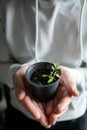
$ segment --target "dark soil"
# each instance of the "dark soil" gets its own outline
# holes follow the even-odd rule
[[[31,81],[32,81],[38,84],[43,84],[44,85],[49,83],[47,83],[48,81],[48,77],[44,77],[41,75],[45,74],[49,75],[51,70],[50,68],[50,70],[48,69],[43,68],[43,69],[36,70],[31,76]]]

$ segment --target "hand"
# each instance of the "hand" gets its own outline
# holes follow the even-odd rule
[[[49,120],[49,125],[54,125],[56,123],[57,119],[61,117],[67,110],[71,101],[74,96],[78,96],[78,92],[76,88],[76,85],[73,81],[73,76],[72,78],[70,72],[68,72],[68,71],[65,67],[61,67],[61,73],[60,84],[58,88],[57,93],[53,100],[49,101],[46,105],[46,115],[48,116]]]
[[[19,101],[24,107],[34,118],[36,120],[42,125],[47,128],[51,127],[50,126],[48,123],[48,118],[45,113],[45,104],[43,103],[38,102],[36,99],[35,100],[31,93],[31,91],[29,91],[28,94],[26,90],[28,86],[28,91],[30,86],[26,83],[25,76],[25,72],[28,67],[27,65],[23,67],[18,70],[13,76],[13,82],[15,90],[15,91],[17,98]]]
[[[61,72],[60,87],[58,89],[56,97],[52,100],[47,103],[43,103],[39,102],[35,99],[34,98],[31,93],[31,91],[27,93],[26,88],[30,86],[26,83],[25,76],[25,72],[28,66],[25,66],[23,67],[16,72],[13,77],[13,81],[15,89],[16,95],[18,99],[20,102],[29,113],[31,113],[31,114],[34,118],[36,120],[42,125],[47,128],[51,127],[51,125],[54,125],[58,118],[62,116],[62,115],[67,109],[69,104],[72,99],[73,96],[77,96],[78,94],[77,89],[76,91],[75,84],[73,82],[71,76],[70,78],[70,74],[65,68],[61,67]]]

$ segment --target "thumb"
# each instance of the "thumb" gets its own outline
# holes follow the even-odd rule
[[[72,96],[78,96],[79,95],[78,91],[76,87],[76,84],[73,79],[74,79],[72,75],[66,67],[61,66],[61,73],[60,84],[65,85],[67,89]]]
[[[67,86],[67,90],[68,89],[70,94],[74,96],[78,96],[79,94],[78,89],[77,91],[76,84],[75,83],[71,81],[70,83],[70,80]]]

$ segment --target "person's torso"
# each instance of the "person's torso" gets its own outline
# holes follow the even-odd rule
[[[21,1],[18,2],[17,0],[14,1],[10,0],[12,1],[8,4],[7,13],[7,19],[6,23],[7,29],[7,39],[13,55],[18,61],[23,63],[28,61],[34,59],[34,58],[40,61],[49,61],[53,62],[57,60],[59,60],[61,64],[68,65],[73,67],[79,64],[81,59],[81,46],[80,39],[81,19],[82,7],[83,5],[80,0],[75,1],[75,0],[68,2],[70,1],[62,2],[58,2],[57,1],[55,5],[47,6],[42,6],[43,2],[39,2],[38,5],[38,10],[36,11],[35,1],[29,2],[31,1],[25,0],[25,2]],[[37,24],[36,22],[37,19]],[[37,43],[36,41],[37,38]]]

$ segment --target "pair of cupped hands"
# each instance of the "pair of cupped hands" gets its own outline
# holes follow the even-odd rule
[[[26,65],[24,66],[18,70],[17,70],[13,76],[13,82],[15,90],[15,91],[17,98],[19,101],[24,107],[33,117],[36,121],[37,121],[43,126],[46,128],[50,128],[53,125],[55,125],[56,121],[68,110],[70,102],[71,102],[72,98],[78,96],[78,92],[76,88],[76,84],[74,82],[72,77],[70,73],[65,67],[61,66],[60,65],[61,72],[61,76],[59,85],[56,96],[51,100],[47,102],[43,102],[43,103],[36,100],[31,93],[31,91],[27,93],[26,88],[29,87],[30,87],[26,81],[25,76],[26,69],[30,66],[28,65]]]

